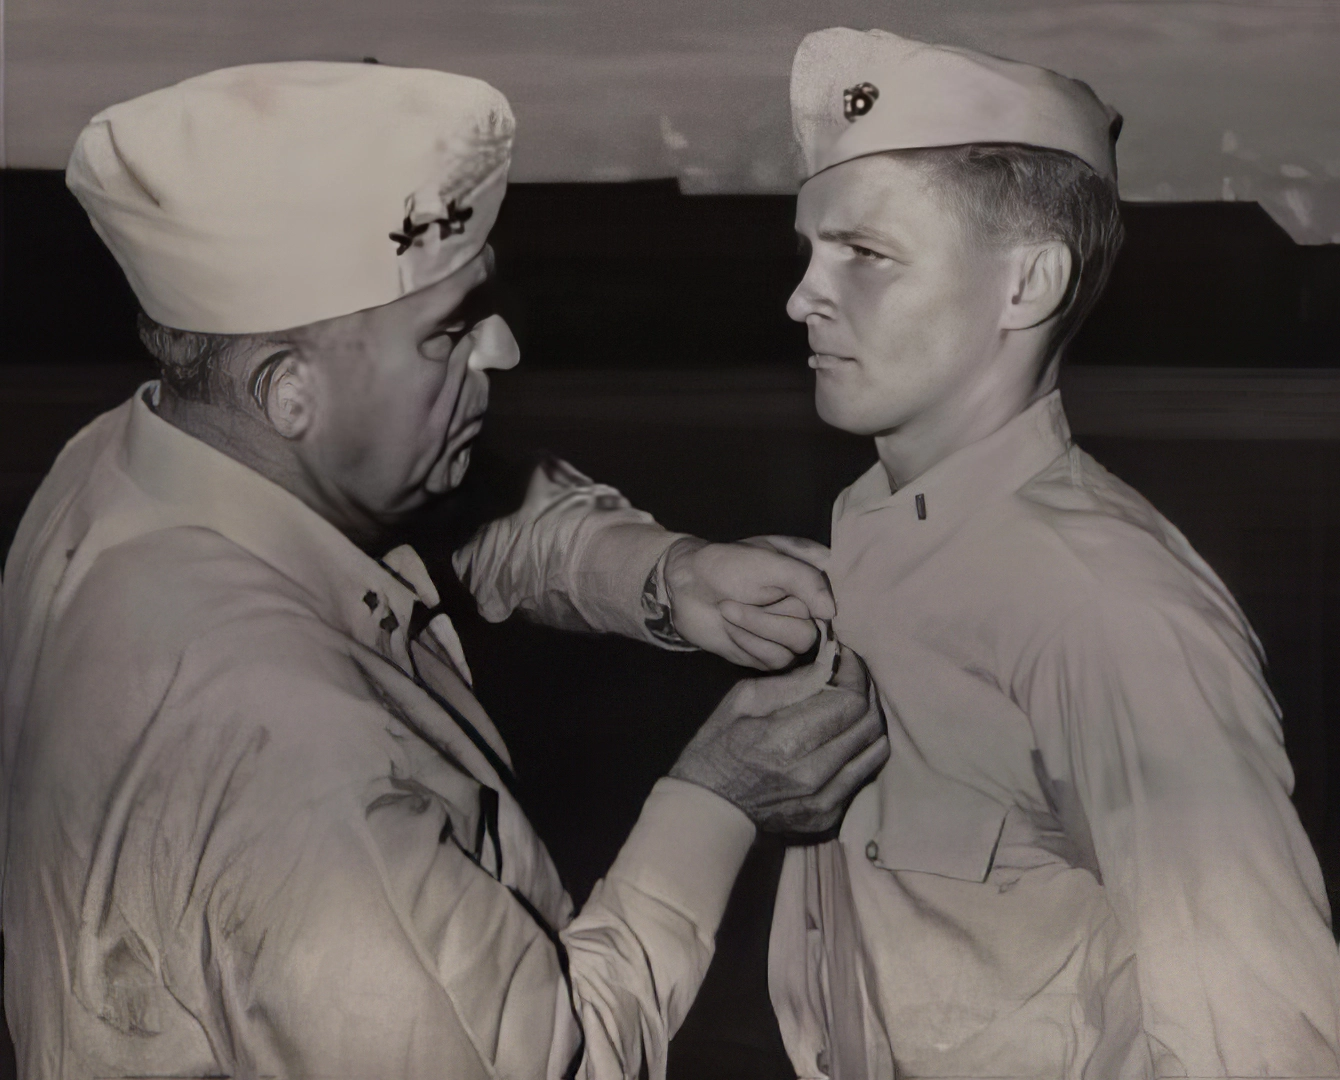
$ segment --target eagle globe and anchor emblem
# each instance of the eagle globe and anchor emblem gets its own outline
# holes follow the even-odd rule
[[[870,112],[879,96],[879,88],[868,82],[862,82],[843,91],[843,115],[848,122],[853,122]]]

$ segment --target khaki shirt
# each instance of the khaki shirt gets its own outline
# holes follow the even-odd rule
[[[575,916],[549,856],[512,795],[508,750],[473,695],[458,641],[443,615],[410,641],[417,602],[431,609],[438,597],[417,556],[405,547],[376,562],[286,491],[158,418],[151,386],[92,424],[65,449],[28,510],[9,558],[4,585],[3,779],[8,811],[3,907],[6,1007],[24,1077],[271,1076],[526,1077],[663,1075],[669,1038],[684,1016],[710,960],[716,926],[755,830],[741,812],[701,787],[662,779],[609,873]],[[559,474],[539,480],[522,512],[490,527],[457,558],[495,618],[516,607],[562,611],[593,626],[639,632],[641,585],[672,537],[609,490]]]
[[[801,1078],[898,1076],[976,1078],[1337,1077],[1340,972],[1319,865],[1289,799],[1293,778],[1253,633],[1227,590],[1176,529],[1137,494],[1072,444],[1059,397],[1053,393],[990,437],[956,453],[896,493],[878,464],[837,499],[831,562],[839,638],[866,659],[885,706],[894,753],[880,777],[855,799],[836,842],[789,852],[780,886],[773,933],[771,986],[788,1051]]]

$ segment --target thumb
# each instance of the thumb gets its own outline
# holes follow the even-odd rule
[[[765,547],[777,552],[808,563],[817,569],[826,571],[831,555],[830,549],[823,544],[811,539],[778,534],[769,534],[749,538],[740,542],[760,547]]]
[[[828,684],[865,695],[868,691],[871,683],[864,660],[855,652],[845,645],[840,645],[830,667],[831,676]]]
[[[744,681],[738,706],[745,715],[766,716],[811,697],[823,690],[833,676],[838,646],[828,622],[819,622],[820,645],[814,661],[783,674]],[[847,652],[848,657],[855,655]]]
[[[774,540],[796,546],[797,551],[803,550],[799,545],[810,545],[822,553],[827,562],[827,549],[813,542],[784,537],[759,538],[764,542],[744,541],[750,545],[770,552],[767,585],[800,600],[807,609],[809,617],[817,619],[830,619],[837,613],[829,581],[825,572],[801,555],[781,550],[773,546]]]

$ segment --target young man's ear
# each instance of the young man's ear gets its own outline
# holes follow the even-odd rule
[[[249,377],[248,386],[253,402],[276,432],[286,439],[300,438],[311,423],[313,406],[310,365],[293,348],[281,347],[263,355]]]
[[[1067,293],[1072,266],[1072,253],[1066,244],[1058,240],[1051,240],[1018,248],[1012,291],[1003,324],[1005,329],[1026,329],[1040,325],[1056,314]]]

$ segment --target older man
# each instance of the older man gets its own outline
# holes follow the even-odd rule
[[[24,1077],[265,1076],[616,1077],[663,1074],[667,1042],[696,993],[733,878],[759,824],[796,831],[831,828],[851,794],[888,754],[860,664],[824,646],[818,663],[772,680],[743,683],[727,697],[649,798],[617,861],[576,918],[550,858],[517,803],[507,748],[471,693],[469,668],[421,561],[405,546],[373,558],[382,530],[461,480],[487,399],[487,371],[516,363],[515,341],[484,301],[492,263],[485,241],[503,194],[513,124],[505,99],[484,83],[436,72],[309,62],[217,71],[104,111],[82,132],[66,175],[142,301],[142,334],[164,374],[70,442],[32,503],[11,552],[3,588],[6,1004]],[[813,641],[808,617],[832,613],[818,572],[764,548],[705,545],[665,532],[610,491],[559,465],[539,474],[519,513],[489,527],[456,560],[493,618],[519,607],[552,621],[679,643],[680,635],[757,666],[781,666]]]
[[[1101,292],[1121,238],[1114,149],[1119,120],[1085,85],[1035,67],[883,33],[833,29],[807,36],[794,59],[791,105],[807,171],[795,219],[811,260],[787,310],[808,327],[818,412],[830,425],[873,438],[879,461],[835,502],[831,562],[839,638],[865,656],[885,704],[894,751],[879,780],[856,797],[837,841],[791,851],[781,883],[773,932],[772,991],[788,1049],[800,1077],[1015,1077],[1102,1080],[1157,1077],[1333,1077],[1340,1073],[1340,983],[1321,871],[1288,798],[1293,778],[1254,636],[1229,592],[1168,521],[1072,443],[1055,381],[1063,349]]]

